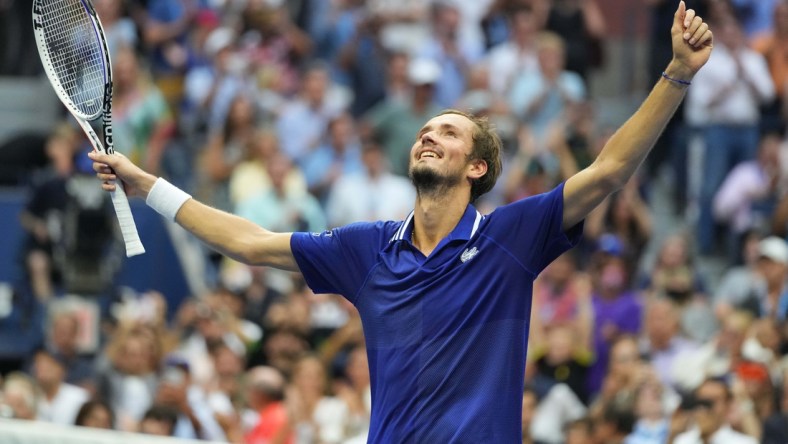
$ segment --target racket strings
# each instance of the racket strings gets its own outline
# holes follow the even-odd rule
[[[79,111],[88,116],[96,116],[102,110],[105,80],[104,53],[94,24],[81,0],[50,0],[42,3],[43,16],[42,23],[50,60],[63,89]]]

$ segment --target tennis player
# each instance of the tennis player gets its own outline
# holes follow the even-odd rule
[[[321,233],[273,233],[241,218],[204,205],[162,179],[146,173],[121,156],[90,155],[105,190],[113,190],[119,177],[130,192],[145,197],[148,204],[168,219],[174,220],[214,249],[241,262],[301,272],[315,293],[340,293],[358,307],[363,323],[372,383],[372,415],[368,441],[375,443],[521,443],[521,405],[533,279],[555,258],[575,244],[581,236],[583,218],[607,196],[624,185],[639,166],[683,98],[693,75],[705,64],[711,52],[712,34],[705,22],[680,1],[671,30],[674,56],[662,77],[636,113],[610,139],[593,164],[549,192],[504,206],[484,217],[470,203],[492,188],[501,170],[500,141],[485,121],[452,110],[430,119],[418,133],[410,152],[410,175],[418,193],[414,211],[403,221],[353,224]]]

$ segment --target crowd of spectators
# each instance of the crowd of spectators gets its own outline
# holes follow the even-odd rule
[[[406,175],[410,146],[423,123],[446,107],[488,116],[504,141],[504,174],[495,189],[476,203],[481,212],[549,190],[590,163],[612,131],[600,123],[590,76],[608,61],[606,18],[597,0],[94,0],[111,48],[115,86],[113,118],[116,147],[152,174],[164,175],[205,203],[249,219],[272,231],[319,231],[361,220],[400,220],[408,214],[416,195]],[[788,200],[788,0],[688,0],[716,34],[711,61],[696,75],[685,101],[641,173],[588,217],[582,244],[555,260],[536,281],[522,415],[524,443],[788,443]],[[48,422],[235,443],[363,443],[369,423],[370,383],[361,322],[353,306],[339,295],[314,295],[298,275],[242,266],[205,249],[207,291],[170,308],[167,295],[155,291],[119,296],[93,332],[88,330],[84,311],[62,294],[111,292],[117,262],[82,263],[73,257],[102,255],[113,241],[112,216],[85,162],[86,141],[72,123],[52,130],[45,146],[50,165],[35,184],[20,220],[29,234],[21,254],[26,277],[13,297],[27,300],[21,307],[28,329],[40,329],[40,345],[27,355],[1,358],[0,415]],[[670,59],[668,32],[675,1],[645,0],[652,20],[650,72],[658,75]],[[655,234],[654,185],[666,169],[672,180],[672,201],[681,223],[647,256]],[[699,168],[688,173],[690,147],[697,141],[704,148]],[[710,275],[699,264],[709,258],[724,264],[722,276]]]

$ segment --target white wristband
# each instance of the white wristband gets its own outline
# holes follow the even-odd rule
[[[158,178],[149,192],[146,199],[146,204],[160,214],[169,220],[174,221],[177,213],[183,204],[192,197],[192,196],[182,190],[171,184],[163,178]]]

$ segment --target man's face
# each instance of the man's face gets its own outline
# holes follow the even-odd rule
[[[475,124],[465,117],[457,114],[445,114],[436,117],[427,122],[417,135],[416,140],[411,150],[409,175],[419,191],[433,192],[458,185],[469,177],[471,162],[467,161],[473,146],[473,135]]]
[[[696,396],[700,404],[693,410],[693,416],[697,425],[700,430],[702,435],[709,436],[717,430],[725,423],[728,412],[728,406],[727,395],[725,389],[720,383],[714,382],[707,382],[697,389]]]

